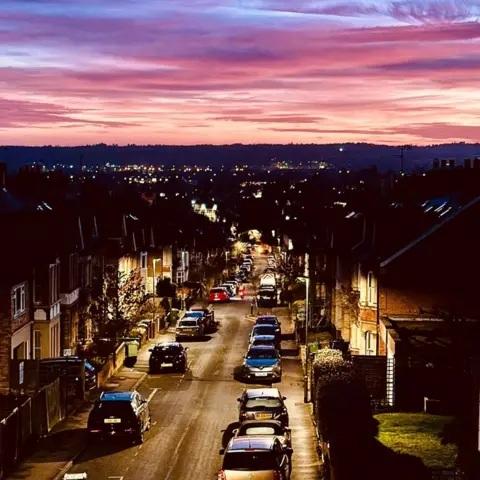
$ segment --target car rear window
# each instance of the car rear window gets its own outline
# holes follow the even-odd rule
[[[222,288],[214,288],[210,290],[210,293],[220,293],[224,292],[224,289]]]
[[[181,326],[192,327],[196,327],[197,325],[197,321],[195,320],[182,320],[179,325]]]
[[[200,311],[190,311],[189,313],[188,311],[186,315],[190,317],[200,318],[204,316],[204,313]]]
[[[101,401],[95,409],[95,413],[99,416],[104,417],[117,416],[120,418],[129,418],[135,416],[132,405],[129,401],[120,401]]]
[[[277,323],[276,319],[274,318],[258,318],[256,322],[257,324],[262,325],[276,325]]]
[[[244,429],[241,433],[244,435],[276,435],[275,428],[268,426],[255,426],[253,427],[248,427]]]
[[[264,397],[259,397],[257,398],[252,398],[247,400],[245,407],[247,409],[251,409],[253,410],[259,408],[278,408],[282,406],[280,401],[278,398]]]
[[[180,347],[171,345],[173,346],[164,346],[160,347],[158,346],[154,348],[154,352],[158,354],[176,354],[181,352],[181,351]]]
[[[248,351],[247,355],[247,359],[276,359],[277,357],[276,352],[272,349],[258,349],[252,348]]]
[[[241,452],[227,452],[224,457],[223,466],[223,470],[246,471],[251,471],[274,470],[278,468],[274,452],[270,451],[243,451]]]
[[[254,329],[254,335],[273,335],[275,330],[272,326],[266,325],[259,325],[261,326],[256,326]]]

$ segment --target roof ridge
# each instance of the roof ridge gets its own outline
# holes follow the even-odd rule
[[[448,223],[455,218],[460,214],[466,210],[480,201],[480,196],[477,196],[462,207],[446,217],[429,229],[421,235],[412,241],[382,262],[380,264],[381,269],[386,266],[407,251],[426,238],[427,238],[438,230],[444,225]]]

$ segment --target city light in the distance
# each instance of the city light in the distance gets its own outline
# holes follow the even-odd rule
[[[479,1],[475,0],[373,0],[367,1],[319,0],[2,0],[0,7],[0,130],[2,144],[14,144],[159,143],[184,144],[209,143],[339,143],[363,141],[394,144],[426,144],[459,141],[473,142],[480,140],[480,49]]]

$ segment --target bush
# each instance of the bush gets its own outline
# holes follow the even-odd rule
[[[372,416],[368,391],[362,379],[357,377],[351,362],[344,360],[341,351],[326,348],[319,351],[315,356],[312,364],[314,380],[315,395],[314,399],[318,433],[324,441],[344,440],[361,435],[373,436],[376,432],[376,423]]]

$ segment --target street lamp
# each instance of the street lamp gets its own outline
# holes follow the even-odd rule
[[[305,268],[304,275],[298,277],[304,279],[305,279],[306,288],[305,309],[305,364],[304,387],[304,403],[308,403],[308,395],[309,379],[308,375],[309,369],[309,347],[308,343],[309,323],[310,314],[311,310],[310,301],[310,284],[309,255],[307,252],[305,255]]]

